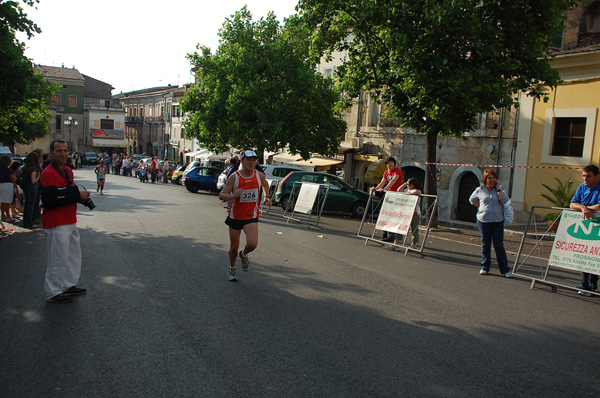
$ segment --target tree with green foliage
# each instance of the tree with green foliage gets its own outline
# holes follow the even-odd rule
[[[207,148],[220,152],[231,148],[255,148],[260,155],[263,150],[275,151],[287,146],[291,153],[300,153],[305,159],[310,157],[310,153],[329,154],[336,152],[347,127],[336,107],[340,98],[331,80],[316,72],[314,65],[307,62],[308,54],[307,36],[311,33],[301,24],[288,23],[283,29],[272,13],[255,22],[245,6],[226,20],[219,32],[220,44],[214,55],[207,47],[199,46],[201,52],[187,55],[196,71],[196,83],[187,92],[181,107],[187,113],[185,122],[186,136],[196,139]]]
[[[460,136],[476,127],[476,114],[517,105],[517,93],[522,92],[547,101],[547,88],[558,85],[559,75],[549,64],[551,39],[561,30],[564,12],[577,2],[569,0],[492,0],[300,0],[298,7],[302,18],[313,29],[312,46],[315,57],[329,56],[332,50],[345,51],[345,62],[337,71],[341,86],[353,98],[362,90],[370,92],[389,110],[388,117],[400,118],[403,125],[427,136],[426,162],[436,163],[437,136]],[[427,173],[427,193],[437,195],[434,169]]]
[[[27,16],[23,9],[17,1],[1,1],[0,6],[0,142],[7,144],[19,143],[26,144],[47,134],[51,115],[48,109],[47,101],[56,89],[54,85],[44,81],[42,75],[35,73],[32,62],[24,55],[25,44],[17,40],[15,32],[23,32],[30,38],[41,31]],[[34,6],[40,0],[29,0],[22,2],[29,6]]]

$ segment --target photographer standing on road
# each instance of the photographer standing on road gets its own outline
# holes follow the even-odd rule
[[[68,303],[72,300],[67,296],[85,294],[86,290],[76,286],[79,280],[81,272],[81,258],[80,237],[76,222],[77,203],[88,199],[91,194],[87,191],[79,191],[78,187],[73,183],[73,173],[71,169],[65,166],[69,155],[67,145],[64,140],[54,140],[50,145],[51,164],[42,171],[40,179],[42,190],[41,196],[43,205],[42,222],[47,239],[47,248],[48,256],[45,283],[45,290],[48,303]]]

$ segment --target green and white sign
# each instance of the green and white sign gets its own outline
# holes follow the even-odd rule
[[[595,274],[600,274],[600,217],[592,219],[584,220],[582,212],[568,211],[563,211],[550,255],[549,261],[549,265],[569,269]]]

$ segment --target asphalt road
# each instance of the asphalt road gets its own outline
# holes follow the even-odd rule
[[[600,298],[583,298],[567,290],[554,293],[546,286],[530,290],[527,279],[501,277],[495,267],[489,276],[478,276],[479,246],[432,232],[423,255],[392,252],[356,237],[358,223],[343,217],[324,217],[321,230],[285,222],[278,208],[261,217],[259,247],[250,255],[251,267],[247,274],[238,269],[239,283],[226,280],[228,238],[223,206],[214,193],[188,193],[182,186],[139,183],[136,179],[109,175],[104,196],[92,195],[97,207],[93,212],[80,206],[78,215],[84,261],[80,285],[90,290],[67,305],[47,304],[42,291],[46,257],[44,232],[21,230],[0,243],[0,298],[1,346],[0,397],[487,397],[600,397]],[[90,189],[96,185],[91,169],[76,170],[76,181]]]

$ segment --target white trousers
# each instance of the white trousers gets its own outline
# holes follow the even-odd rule
[[[44,290],[48,299],[67,290],[71,287],[77,285],[81,274],[81,268],[82,260],[80,244],[80,236],[78,231],[77,224],[71,224],[49,228],[44,230],[47,238],[47,248],[48,258]]]

